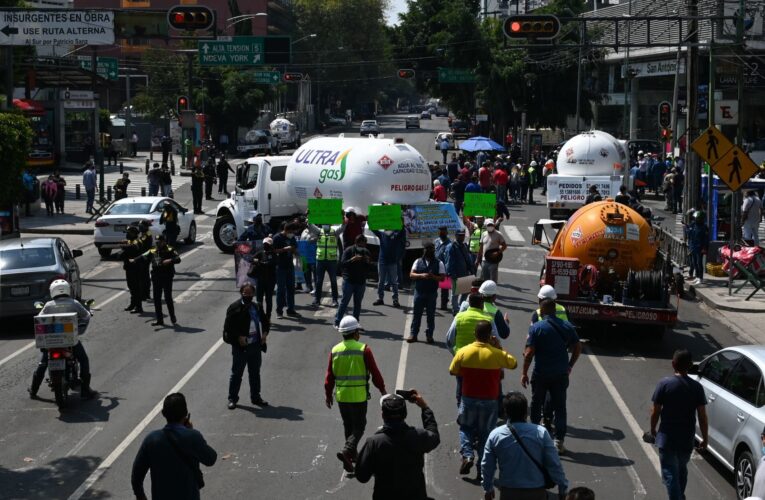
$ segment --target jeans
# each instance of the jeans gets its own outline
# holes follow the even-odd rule
[[[295,306],[294,303],[295,286],[294,267],[292,266],[286,267],[278,266],[276,268],[276,307],[278,315],[282,313],[285,305],[286,304],[288,311],[293,311]]]
[[[691,454],[691,450],[686,451],[682,451],[664,448],[660,448],[659,451],[662,479],[667,491],[669,500],[685,500],[685,490],[687,483],[687,465],[690,459]]]
[[[306,290],[310,292],[314,290],[315,277],[314,279],[315,271],[315,264],[306,264],[303,269],[304,269],[304,274]]]
[[[507,186],[506,184],[504,185],[498,185],[496,186],[497,190],[497,197],[498,201],[505,202],[507,201]]]
[[[451,276],[452,282],[451,297],[451,301],[452,311],[455,316],[458,313],[461,302],[466,299],[466,294],[457,294],[457,284],[458,278],[455,276]]]
[[[743,224],[742,228],[743,238],[746,241],[752,241],[757,247],[759,244],[759,240],[758,229],[759,223],[755,225],[751,225],[747,223],[748,224]]]
[[[95,198],[95,188],[87,188],[85,189],[87,198],[86,205],[86,211],[92,211],[93,209],[94,202]]]
[[[349,403],[337,402],[343,423],[344,430],[344,434],[346,441],[343,450],[351,456],[356,457],[358,445],[366,426],[367,402],[353,403]]]
[[[481,263],[481,279],[486,280],[492,280],[496,283],[498,283],[498,271],[499,263],[489,263],[484,259]]]
[[[248,369],[251,402],[260,399],[260,391],[261,387],[260,374],[260,370],[262,359],[261,348],[260,344],[249,344],[245,349],[236,344],[232,346],[232,364],[229,388],[228,400],[236,403],[239,398],[239,392],[245,367]]]
[[[325,272],[329,275],[330,284],[331,288],[332,300],[336,302],[338,300],[337,271],[338,264],[336,260],[317,260],[316,266],[315,283],[315,297],[314,302],[319,303],[321,299],[323,283]]]
[[[160,185],[156,183],[149,183],[148,186],[148,196],[157,196],[159,192]]]
[[[689,272],[689,276],[691,277],[695,276],[700,279],[703,278],[704,271],[703,262],[703,254],[699,251],[691,251],[689,255],[690,265]]]
[[[413,313],[410,335],[416,339],[419,332],[420,328],[422,314],[425,309],[426,315],[427,327],[425,332],[427,338],[432,338],[435,326],[435,314],[437,302],[438,291],[431,293],[421,293],[415,288],[414,294]]]
[[[481,461],[486,441],[490,432],[496,426],[497,412],[497,403],[495,399],[485,400],[462,396],[458,412],[458,418],[460,442],[460,452],[463,458],[471,459],[474,455],[474,442],[477,456],[477,463]]]
[[[378,261],[378,285],[377,289],[378,299],[383,300],[385,284],[390,283],[392,290],[392,295],[393,301],[398,301],[398,288],[399,284],[398,267],[398,263],[386,264]]]
[[[569,378],[568,374],[549,376],[545,376],[533,374],[531,382],[532,392],[532,399],[530,407],[530,418],[532,423],[536,424],[540,424],[542,417],[542,411],[546,396],[550,392],[551,404],[554,415],[555,434],[553,438],[563,441],[567,432],[566,393],[569,383]]]
[[[365,286],[363,283],[359,284],[353,284],[348,282],[347,280],[343,280],[342,289],[342,297],[335,318],[335,325],[339,325],[346,312],[351,299],[353,297],[353,316],[358,320],[360,316],[362,302],[365,290]]]

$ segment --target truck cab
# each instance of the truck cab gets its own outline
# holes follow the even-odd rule
[[[289,156],[267,156],[265,157],[250,157],[236,167],[236,186],[229,198],[220,202],[216,212],[216,220],[213,230],[214,241],[220,250],[227,253],[233,252],[235,242],[257,214],[262,214],[264,223],[269,225],[276,230],[281,222],[298,213],[299,209],[287,194],[286,173]]]

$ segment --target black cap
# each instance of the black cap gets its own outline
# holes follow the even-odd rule
[[[407,415],[406,401],[401,397],[395,394],[390,394],[383,397],[381,401],[382,414],[384,419],[405,419]]]

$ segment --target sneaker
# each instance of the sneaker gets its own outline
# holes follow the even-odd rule
[[[236,403],[233,401],[229,400],[227,406],[229,410],[234,410],[236,407]]]
[[[277,318],[279,319],[283,319],[284,317],[284,315],[282,311],[277,311]]]
[[[417,342],[417,338],[415,336],[411,336],[411,335],[403,339],[408,343],[413,343]]]
[[[554,440],[555,447],[559,454],[562,454],[566,452],[566,450],[564,446],[563,441],[558,439]]]
[[[379,298],[374,302],[373,301],[373,305],[376,306],[384,305],[384,303],[383,299]]]
[[[316,295],[316,291],[314,290],[312,290],[308,293],[310,293],[310,295],[314,296]]]
[[[344,470],[350,474],[354,473],[354,468],[352,460],[349,454],[345,451],[341,451],[336,454],[337,458],[342,462]]]
[[[697,278],[690,282],[691,285],[698,285],[702,283],[702,280],[698,278]]]
[[[473,459],[472,457],[468,458],[463,457],[462,460],[459,470],[460,475],[468,475],[473,465]]]

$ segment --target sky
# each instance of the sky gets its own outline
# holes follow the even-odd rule
[[[386,16],[386,21],[388,25],[395,25],[398,21],[398,13],[405,12],[407,8],[406,0],[389,0],[389,9]]]

